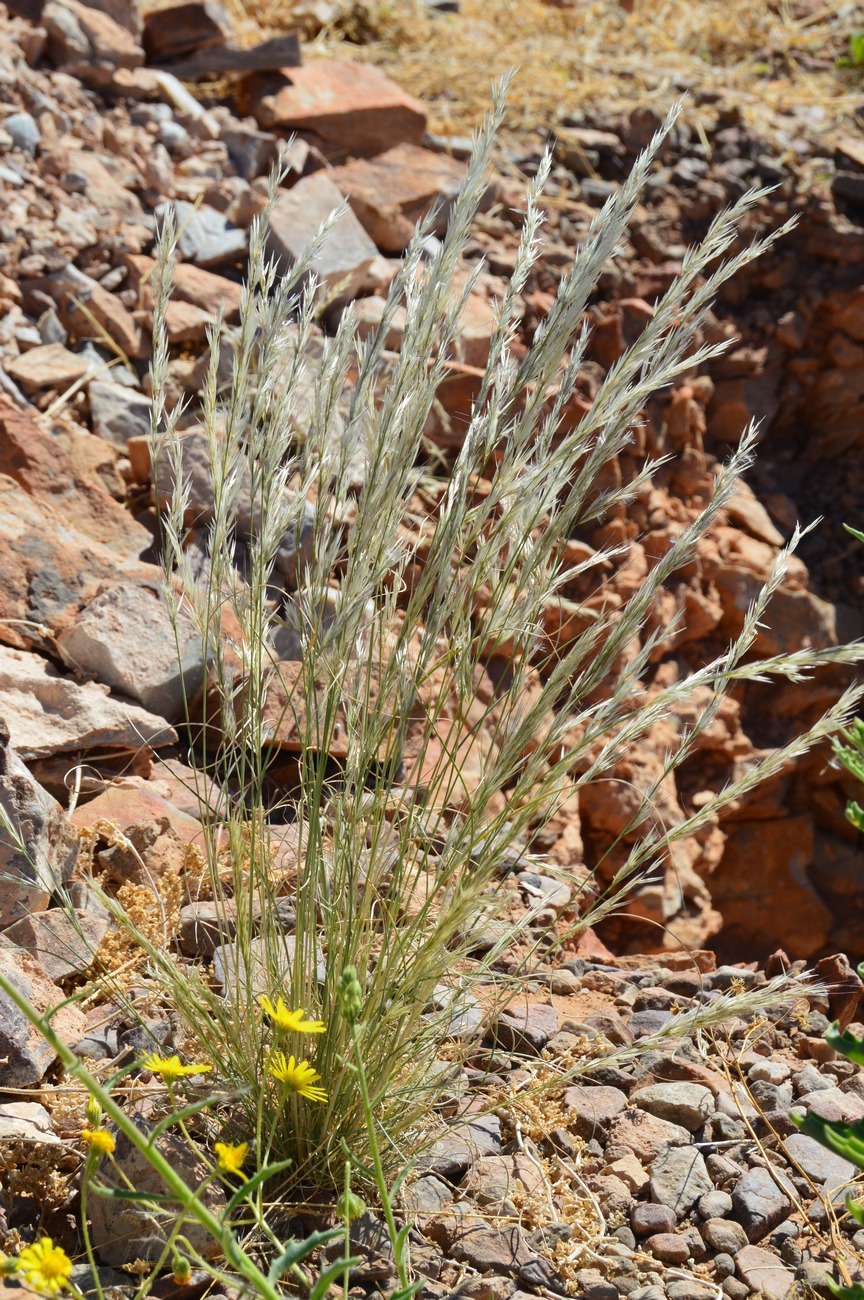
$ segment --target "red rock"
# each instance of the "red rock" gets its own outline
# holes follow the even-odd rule
[[[25,393],[32,395],[42,389],[65,390],[84,377],[93,367],[92,361],[71,351],[61,344],[53,343],[38,346],[7,362],[5,367],[8,373]]]
[[[143,51],[130,33],[107,14],[73,0],[50,0],[43,9],[42,22],[47,34],[49,53],[54,62],[86,83],[99,86],[108,82],[114,69],[119,67],[131,69],[140,67],[144,61]]]
[[[315,687],[320,693],[321,704],[312,717],[307,710],[305,672],[303,662],[289,661],[275,664],[267,688],[262,713],[262,736],[266,743],[276,748],[299,753],[305,748],[319,746],[326,739],[318,733],[319,719],[324,716],[323,683],[316,682]],[[341,711],[330,726],[327,738],[327,751],[332,757],[347,758],[347,727]]]
[[[599,961],[615,961],[615,956],[607,946],[601,940],[592,927],[588,927],[579,933],[576,945],[576,955]]]
[[[82,476],[54,439],[27,414],[18,409],[4,396],[0,394],[0,474],[15,480],[28,494],[61,512],[67,527],[71,523],[95,541],[122,555],[138,556],[152,544],[152,537],[110,495]]]
[[[816,978],[828,986],[830,1016],[839,1021],[842,1030],[858,1018],[858,1009],[864,994],[864,984],[850,964],[847,956],[841,953],[821,959],[816,966]]]
[[[319,60],[302,67],[287,69],[276,75],[257,74],[245,80],[242,93],[244,110],[252,113],[260,125],[298,131],[321,147],[328,157],[369,156],[382,153],[400,143],[421,144],[426,128],[426,110],[375,67],[351,62]]]
[[[146,782],[134,781],[110,786],[102,793],[88,802],[77,806],[70,820],[77,829],[91,827],[100,819],[114,822],[124,831],[134,824],[165,819],[181,842],[188,845],[200,840],[203,828],[199,820],[178,809],[150,788]]]
[[[738,821],[727,824],[727,844],[722,861],[711,878],[712,899],[725,919],[720,941],[725,952],[739,952],[744,955],[782,945],[793,959],[812,956],[826,945],[832,915],[808,882],[806,873],[814,852],[813,826],[810,816],[798,815],[773,822],[768,833],[763,821]]]
[[[36,912],[18,921],[3,932],[4,938],[21,948],[33,952],[48,977],[53,980],[59,980],[73,973],[84,971],[91,963],[101,941],[107,932],[110,924],[108,917],[83,910],[75,910],[74,920],[63,907],[57,907],[41,912]]]
[[[231,38],[232,30],[228,16],[218,0],[191,0],[187,3],[174,4],[162,9],[150,10],[144,17],[143,45],[150,61],[156,63],[177,58],[195,51],[222,45]]]
[[[61,321],[70,332],[79,339],[99,334],[92,324],[93,319],[105,329],[115,343],[129,356],[140,357],[145,351],[140,329],[116,295],[103,288],[99,283],[70,266],[49,276],[23,282],[27,294],[37,291],[49,294],[55,301]],[[91,175],[92,168],[89,164],[84,168],[88,175],[88,196],[103,209],[110,206],[105,195],[99,193],[98,178]],[[120,205],[124,215],[133,216],[141,211],[136,198],[126,190],[120,190],[132,206]],[[90,158],[114,186],[119,189],[95,155],[77,154],[75,164],[81,170],[85,158]],[[110,375],[101,375],[100,379],[110,379]]]
[[[298,261],[322,224],[342,204],[342,194],[323,171],[303,178],[279,197],[270,215],[267,247],[276,256],[283,274]],[[310,268],[330,298],[344,301],[355,296],[362,286],[376,255],[376,248],[350,209],[339,216],[310,264]]]
[[[446,155],[403,143],[372,159],[356,159],[330,172],[331,179],[347,198],[357,218],[380,250],[390,253],[400,253],[407,247],[417,223],[436,203],[440,203],[431,232],[442,236],[446,229],[450,210],[464,175],[464,166]]]
[[[175,268],[172,297],[176,302],[191,304],[212,319],[221,307],[226,324],[238,323],[243,291],[241,284],[188,263],[178,263]],[[130,271],[132,284],[141,289],[145,305],[152,311],[152,279],[156,266],[155,260],[143,255],[129,254],[125,260]]]
[[[55,1059],[55,1052],[6,995],[0,992],[0,1089],[28,1088],[40,1082],[45,1072]],[[0,948],[5,976],[39,1014],[46,1012],[49,1008],[62,1006],[52,1018],[52,1029],[67,1046],[74,1046],[84,1034],[86,1021],[83,1012],[75,1005],[65,1004],[63,991],[48,978],[36,957],[31,953],[3,944]]]
[[[23,649],[31,646],[49,648],[42,627],[46,628],[49,636],[59,634],[95,592],[100,582],[126,579],[159,583],[159,570],[154,566],[116,554],[69,523],[69,514],[74,514],[74,505],[61,496],[55,509],[45,495],[31,496],[10,478],[0,473],[0,570],[4,576],[0,588],[0,642]],[[124,517],[129,524],[134,523],[128,515]]]

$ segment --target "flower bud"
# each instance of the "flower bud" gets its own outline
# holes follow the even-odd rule
[[[351,1190],[342,1194],[337,1201],[337,1212],[342,1219],[349,1224],[362,1215],[367,1209],[365,1202]]]
[[[97,1099],[91,1096],[88,1099],[85,1113],[88,1127],[95,1129],[100,1127],[103,1113],[101,1105]]]
[[[187,1285],[191,1282],[192,1270],[191,1265],[189,1260],[175,1253],[173,1257],[172,1268],[174,1282],[178,1285]]]
[[[356,969],[352,966],[346,966],[342,973],[339,986],[339,993],[344,1015],[350,1025],[356,1024],[360,1017],[362,1011],[363,999],[362,990]]]

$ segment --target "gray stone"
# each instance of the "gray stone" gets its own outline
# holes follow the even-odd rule
[[[581,1137],[587,1140],[593,1137],[597,1132],[606,1132],[612,1119],[623,1112],[628,1104],[627,1095],[618,1088],[605,1086],[586,1086],[576,1085],[565,1090],[562,1101],[563,1107],[574,1116],[569,1126]]]
[[[796,1282],[805,1286],[807,1293],[829,1300],[836,1295],[836,1290],[832,1289],[831,1283],[841,1280],[835,1274],[834,1267],[829,1261],[812,1260],[803,1260],[797,1267],[795,1273]]]
[[[185,260],[206,269],[210,269],[233,265],[246,257],[248,246],[248,235],[246,231],[234,225],[224,214],[209,206],[177,201],[174,205],[176,212],[176,229],[178,233],[178,246]],[[156,209],[156,220],[161,224],[164,220],[168,205],[160,204]]]
[[[58,907],[46,911],[36,912],[19,920],[3,932],[5,938],[19,947],[34,953],[48,977],[56,981],[74,973],[86,970],[92,962],[99,945],[109,929],[109,920],[105,916],[85,911],[68,911],[64,908]]]
[[[286,274],[302,256],[324,221],[343,204],[342,194],[324,172],[317,172],[300,180],[292,189],[282,194],[273,208],[269,222],[268,249],[277,258],[281,272]],[[377,254],[377,248],[349,208],[335,222],[310,264],[310,269],[330,302],[345,301],[357,295]]]
[[[10,742],[9,728],[0,718],[0,809],[10,831],[0,821],[0,929],[46,908],[51,894],[70,878],[78,856],[78,841],[76,832],[63,813],[61,807],[34,779]]]
[[[816,1091],[833,1087],[834,1083],[832,1079],[823,1075],[813,1064],[809,1064],[793,1076],[793,1085],[797,1096],[805,1095]]]
[[[700,1197],[714,1188],[701,1153],[691,1147],[678,1146],[669,1148],[658,1156],[650,1167],[650,1187],[652,1199],[656,1202],[667,1205],[674,1210],[679,1219],[686,1215]]]
[[[467,992],[455,990],[444,984],[439,984],[433,991],[431,999],[433,1010],[430,1014],[446,1012],[446,1016],[437,1016],[447,1037],[454,1039],[467,1039],[473,1037],[483,1022],[484,1016],[483,1008],[477,998]]]
[[[684,1082],[659,1082],[637,1090],[631,1096],[631,1100],[642,1109],[660,1118],[677,1124],[692,1132],[701,1127],[714,1111],[714,1097],[709,1089],[700,1084]]]
[[[792,1105],[792,1087],[791,1082],[779,1085],[758,1079],[750,1085],[750,1094],[754,1103],[765,1113],[786,1111]]]
[[[672,1232],[675,1228],[677,1220],[674,1210],[667,1205],[647,1202],[638,1202],[633,1208],[630,1215],[631,1226],[637,1237],[642,1237]]]
[[[271,133],[231,122],[231,126],[223,129],[221,138],[227,149],[232,164],[239,175],[248,181],[268,173],[278,158],[278,139]]]
[[[236,905],[233,899],[225,899],[220,901],[196,900],[181,908],[177,941],[182,954],[194,958],[211,958],[219,946],[232,941],[236,932]]]
[[[436,1214],[454,1201],[454,1193],[448,1185],[433,1175],[428,1174],[407,1185],[403,1185],[400,1195],[400,1205],[406,1214],[417,1216]]]
[[[189,488],[185,517],[186,526],[203,526],[213,518],[214,501],[212,488],[209,443],[203,428],[194,427],[181,434],[181,461],[183,478]],[[299,569],[311,556],[316,515],[314,506],[308,500],[298,501],[295,495],[288,493],[288,497],[294,500],[293,521],[285,531],[276,551],[275,569],[290,582],[296,582]],[[242,541],[250,541],[261,518],[258,505],[253,509],[251,498],[251,474],[241,466],[241,482],[237,499],[236,531]],[[174,491],[174,469],[171,456],[165,451],[160,451],[155,464],[154,485],[158,504],[163,507],[171,501]],[[300,410],[295,412],[302,419],[306,413],[306,394],[301,394],[299,402]],[[334,415],[334,432],[338,421]]]
[[[737,1181],[732,1190],[733,1212],[735,1218],[742,1226],[750,1242],[759,1241],[787,1216],[793,1206],[790,1198],[767,1169],[758,1166],[749,1170]]]
[[[39,317],[37,325],[40,342],[44,344],[58,343],[64,346],[68,341],[68,333],[54,309],[50,308]]]
[[[713,1218],[703,1224],[702,1233],[704,1240],[715,1250],[734,1256],[748,1243],[748,1237],[743,1227],[735,1221],[721,1218]]]
[[[733,1276],[735,1272],[735,1262],[732,1256],[724,1252],[720,1252],[713,1257],[712,1265],[716,1277],[723,1278]]]
[[[476,1269],[482,1273],[489,1272],[513,1276],[532,1260],[532,1255],[519,1228],[513,1226],[501,1229],[481,1227],[473,1227],[460,1234],[448,1251],[450,1258]]]
[[[661,1031],[672,1018],[671,1012],[664,1010],[642,1010],[633,1013],[628,1019],[627,1023],[630,1031],[636,1039],[649,1036]]]
[[[570,902],[572,895],[570,888],[565,884],[548,876],[540,875],[533,872],[524,871],[519,873],[517,877],[523,890],[528,896],[529,902],[535,905],[542,905],[552,907],[558,910],[566,908]]]
[[[749,1244],[736,1255],[736,1266],[739,1278],[749,1287],[752,1293],[759,1295],[765,1300],[785,1300],[794,1280],[794,1273],[784,1266],[773,1252]]]
[[[159,141],[170,153],[186,147],[191,141],[190,135],[181,124],[173,120],[169,120],[159,123]]]
[[[495,1045],[503,1050],[531,1056],[538,1055],[558,1030],[559,1014],[554,1007],[541,1004],[520,1005],[516,1003],[498,1016],[490,1032]]]
[[[148,437],[151,432],[151,400],[123,384],[101,380],[92,380],[87,387],[93,431],[97,435],[125,452],[130,437]]]
[[[137,701],[149,711],[174,722],[184,717],[186,703],[203,681],[205,668],[201,641],[187,615],[180,614],[175,632],[164,597],[153,589],[137,584],[121,583],[106,588],[83,608],[69,628],[56,641],[60,652],[67,664],[92,676],[112,689]]]
[[[164,1250],[171,1222],[179,1207],[166,1203],[159,1207],[166,1212],[158,1217],[146,1206],[132,1201],[93,1196],[91,1200],[90,1210],[93,1245],[101,1261],[109,1265],[123,1265],[136,1259],[151,1260],[159,1258]],[[157,1139],[158,1150],[190,1187],[196,1188],[205,1206],[217,1216],[225,1209],[226,1199],[222,1187],[211,1179],[209,1165],[179,1133],[167,1132]],[[146,1158],[123,1133],[117,1135],[113,1162],[103,1161],[99,1171],[101,1181],[109,1186],[132,1186],[136,1191],[166,1195],[166,1186]],[[194,1250],[206,1260],[220,1254],[219,1244],[202,1225],[187,1216],[183,1224],[183,1233]],[[149,1124],[139,1115],[132,1117],[144,1133],[149,1132]]]
[[[501,1149],[500,1121],[495,1115],[473,1117],[451,1128],[449,1132],[439,1139],[416,1161],[415,1168],[424,1173],[431,1173],[450,1182],[458,1182],[477,1159],[486,1156],[498,1154]]]
[[[34,156],[41,141],[41,133],[35,119],[28,113],[22,112],[13,114],[2,119],[2,126],[12,139],[13,147]]]
[[[47,1145],[61,1145],[61,1140],[55,1132],[49,1112],[40,1103],[8,1100],[0,1104],[0,1142],[6,1143],[23,1142]]]
[[[699,1215],[703,1220],[728,1217],[732,1213],[733,1204],[731,1196],[725,1191],[719,1190],[714,1190],[701,1197],[697,1207]]]
[[[802,1133],[795,1133],[786,1139],[786,1145],[789,1156],[797,1163],[808,1177],[832,1190],[842,1187],[854,1177],[857,1171],[854,1165],[849,1161],[829,1150],[813,1139]]]
[[[753,1063],[748,1070],[748,1078],[753,1082],[762,1081],[777,1085],[785,1083],[792,1073],[791,1068],[787,1063],[782,1061],[766,1058]]]
[[[0,1090],[31,1088],[40,1082],[55,1059],[55,1053],[43,1037],[5,993],[0,992]],[[39,1014],[64,1002],[64,994],[58,986],[48,979],[34,955],[0,941],[0,957],[5,978],[30,1004]],[[78,1007],[70,1004],[65,1006],[52,1017],[52,1027],[61,1039],[70,1046],[81,1039],[85,1025],[84,1015]]]
[[[239,970],[238,964],[244,964],[234,943],[225,943],[215,949],[213,955],[213,980],[227,993],[236,993],[239,988],[242,997],[248,988],[255,994],[272,995],[275,988],[283,987],[292,968],[297,937],[292,934],[285,934],[282,938],[282,952],[274,954],[273,936],[252,939],[248,945],[249,966]],[[319,983],[325,982],[327,971],[323,956],[319,951],[317,955],[316,976]]]
[[[700,1281],[694,1277],[683,1280],[671,1280],[666,1287],[666,1294],[670,1300],[716,1300],[716,1289],[708,1282]]]

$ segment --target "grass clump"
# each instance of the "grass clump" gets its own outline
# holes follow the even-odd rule
[[[755,430],[717,473],[709,500],[624,602],[583,606],[570,635],[550,641],[547,628],[569,582],[623,554],[615,545],[574,561],[570,540],[591,521],[617,514],[650,483],[659,462],[646,462],[626,484],[605,472],[627,447],[648,397],[718,354],[723,346],[698,341],[716,290],[784,231],[741,247],[735,231],[763,194],[754,191],[714,221],[636,341],[612,367],[580,423],[567,418],[589,337],[584,313],[606,260],[615,256],[674,111],[614,198],[599,212],[528,352],[516,350],[519,297],[541,252],[547,155],[527,196],[515,271],[501,303],[476,401],[444,478],[430,474],[425,429],[458,347],[459,319],[480,268],[465,276],[463,258],[503,111],[500,101],[479,137],[443,241],[429,254],[420,228],[390,289],[380,329],[361,345],[350,307],[326,340],[316,326],[322,303],[313,262],[330,224],[287,275],[267,257],[267,210],[254,222],[239,332],[213,327],[210,364],[198,411],[171,404],[166,327],[174,247],[170,219],[161,234],[152,376],[154,476],[162,511],[166,594],[182,646],[190,621],[206,650],[208,686],[189,706],[190,744],[201,778],[218,775],[217,794],[201,795],[208,847],[197,877],[222,939],[219,979],[174,948],[170,924],[149,933],[109,897],[114,915],[145,956],[150,984],[180,1021],[182,1058],[158,1045],[132,1068],[148,1067],[167,1090],[163,1120],[209,1150],[213,1177],[247,1179],[242,1222],[207,1211],[159,1155],[159,1175],[257,1293],[266,1296],[304,1253],[273,1226],[287,1195],[340,1187],[346,1224],[353,1212],[351,1181],[381,1202],[393,1233],[402,1291],[410,1288],[392,1208],[399,1177],[434,1131],[434,1108],[444,1088],[461,1089],[460,1065],[475,1048],[455,1024],[479,1010],[483,1027],[537,963],[586,927],[621,908],[634,887],[660,875],[676,843],[711,825],[726,806],[850,720],[861,689],[850,689],[810,730],[751,765],[740,779],[671,827],[654,813],[660,787],[687,759],[738,682],[801,679],[822,664],[857,662],[864,650],[849,646],[757,658],[752,647],[801,533],[781,552],[738,637],[722,654],[649,697],[642,684],[654,651],[677,626],[656,616],[664,586],[693,559],[752,459]],[[616,844],[613,879],[582,886],[577,921],[551,932],[539,920],[544,901],[487,937],[502,908],[502,879],[570,796],[632,754],[658,721],[700,700]],[[157,1155],[104,1087],[59,1047],[59,1055],[129,1140]],[[680,1017],[680,1033],[746,1008],[746,994]],[[397,308],[405,308],[404,344],[396,357],[383,344]],[[273,1262],[268,1274],[236,1244],[241,1228]],[[437,504],[423,531],[405,526],[422,494]],[[215,1090],[202,1098],[184,1077],[194,1066]],[[293,659],[279,658],[289,632],[298,646]],[[348,1277],[348,1255],[331,1267]]]
[[[381,1123],[383,1168],[398,1170],[427,1131],[453,1017],[482,988],[484,1005],[508,993],[495,966],[520,937],[524,971],[539,941],[531,914],[480,953],[478,935],[501,906],[500,874],[509,854],[524,852],[568,792],[602,776],[679,703],[708,687],[708,698],[629,822],[612,882],[584,902],[580,928],[618,909],[631,888],[660,869],[673,844],[711,822],[724,806],[831,732],[849,715],[859,692],[852,690],[806,734],[769,755],[678,825],[665,828],[651,812],[658,786],[685,760],[735,682],[800,677],[822,663],[855,661],[860,649],[836,648],[755,659],[752,645],[800,532],[780,555],[736,642],[717,658],[647,700],[641,683],[653,649],[674,628],[648,626],[664,583],[690,561],[752,458],[755,430],[717,473],[711,498],[621,608],[595,608],[571,637],[550,649],[543,619],[574,575],[619,553],[613,548],[569,565],[566,544],[580,526],[616,511],[649,483],[657,463],[645,463],[629,484],[604,483],[604,469],[627,445],[647,399],[722,349],[698,343],[699,328],[718,288],[784,230],[730,252],[740,220],[763,196],[755,191],[716,219],[638,339],[610,370],[590,410],[576,427],[565,418],[586,348],[585,307],[604,264],[621,240],[674,111],[616,196],[599,213],[527,355],[515,354],[518,297],[540,252],[547,158],[528,194],[515,270],[502,302],[478,396],[430,524],[421,536],[404,528],[414,495],[429,485],[423,432],[457,346],[460,314],[478,270],[452,287],[485,183],[500,105],[481,134],[441,247],[429,258],[419,230],[393,283],[380,329],[361,346],[350,307],[323,343],[314,325],[321,300],[312,265],[319,240],[287,275],[280,275],[266,254],[267,212],[255,220],[239,335],[213,329],[211,363],[197,419],[208,450],[205,564],[190,545],[189,524],[201,491],[188,462],[182,407],[166,403],[168,349],[165,325],[173,252],[169,225],[162,236],[153,372],[156,481],[169,481],[163,516],[167,592],[175,617],[193,621],[212,668],[199,722],[199,762],[219,773],[226,793],[215,817],[227,830],[228,855],[211,846],[209,891],[235,933],[219,990],[196,968],[144,939],[153,971],[200,1050],[237,1094],[239,1137],[255,1136],[261,1160],[292,1159],[296,1178],[340,1184],[345,1148],[365,1167],[370,1159],[363,1106],[351,1071],[352,1039],[339,1008],[339,983],[346,965],[360,972],[366,1013],[359,1030],[371,1105]],[[307,1051],[327,1100],[277,1095],[267,1065],[276,1050],[304,1059],[306,1041],[260,1009],[262,996],[324,1024]],[[293,932],[285,934],[282,880],[272,860],[276,823],[288,824],[296,844]],[[407,315],[399,357],[384,354],[384,337],[400,304]],[[281,663],[273,644],[288,623],[300,641],[299,659]],[[476,683],[491,662],[499,678],[493,699],[477,699]]]

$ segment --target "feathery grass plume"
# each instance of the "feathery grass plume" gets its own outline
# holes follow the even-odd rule
[[[153,374],[156,477],[173,485],[162,505],[166,592],[174,617],[191,616],[210,660],[210,683],[194,721],[196,763],[219,776],[224,794],[203,816],[228,828],[227,871],[211,835],[209,888],[236,936],[224,959],[226,989],[214,990],[204,972],[140,936],[153,970],[206,1060],[219,1061],[220,1081],[235,1092],[259,1160],[292,1159],[292,1177],[342,1177],[346,1145],[361,1169],[369,1150],[363,1109],[351,1071],[351,1027],[340,1013],[339,982],[346,965],[362,973],[364,1016],[356,1030],[386,1168],[392,1172],[423,1142],[443,1069],[459,1070],[459,1048],[450,1044],[447,1068],[438,1059],[456,1014],[482,986],[485,1008],[513,991],[495,963],[520,935],[534,957],[538,906],[486,952],[478,952],[478,931],[501,906],[500,871],[508,852],[529,845],[569,791],[601,778],[697,690],[710,699],[663,764],[666,777],[686,759],[736,681],[802,678],[823,663],[856,663],[864,651],[854,646],[754,659],[753,641],[800,534],[781,553],[737,640],[713,660],[649,698],[642,683],[654,649],[675,627],[650,623],[665,583],[694,556],[752,460],[754,428],[717,474],[710,499],[620,608],[587,612],[583,629],[551,651],[542,619],[573,577],[622,553],[612,545],[575,567],[566,563],[566,544],[578,528],[621,506],[648,485],[660,461],[648,461],[630,482],[603,486],[603,470],[628,444],[648,397],[722,351],[725,344],[697,345],[699,330],[720,286],[783,233],[784,227],[728,255],[740,223],[764,192],[747,194],[713,222],[703,243],[690,251],[641,336],[610,369],[590,410],[577,426],[563,419],[587,345],[584,311],[604,264],[623,239],[649,169],[680,108],[676,105],[618,193],[599,212],[526,356],[515,356],[518,296],[541,252],[546,156],[529,188],[513,280],[501,302],[480,391],[444,482],[427,469],[425,430],[457,346],[461,310],[479,269],[454,289],[503,110],[503,92],[479,135],[443,240],[429,256],[422,223],[390,288],[381,327],[361,345],[350,308],[328,339],[315,326],[321,298],[313,261],[327,228],[284,276],[267,255],[267,209],[251,228],[249,273],[236,337],[219,321],[211,331],[211,361],[197,416],[209,449],[209,500],[196,534],[201,563],[189,543],[191,480],[178,407],[168,410],[166,310],[173,250],[170,219],[160,234]],[[854,687],[819,722],[672,828],[651,816],[656,787],[646,792],[624,836],[623,860],[608,887],[583,899],[580,929],[622,907],[632,889],[663,864],[677,840],[711,823],[724,806],[849,720],[862,690]],[[313,1106],[268,1084],[272,1032],[254,1011],[262,996],[305,1009],[327,1027],[307,1049],[327,1096]],[[297,844],[294,934],[285,935],[271,841],[288,821]],[[419,537],[404,527],[414,493],[434,493],[436,508]],[[478,700],[475,685],[493,654],[502,670],[494,699]],[[397,357],[385,354],[384,339],[397,306],[405,309],[404,341]],[[296,731],[296,761],[290,774],[273,737],[280,727]],[[288,674],[274,647],[287,628],[300,642]]]

